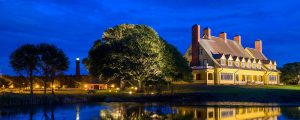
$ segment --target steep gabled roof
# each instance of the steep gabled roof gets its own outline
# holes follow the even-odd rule
[[[202,46],[206,48],[206,50],[212,54],[223,54],[228,55],[228,54],[233,56],[244,57],[250,58],[251,57],[245,50],[241,45],[232,40],[227,39],[227,40],[225,43],[223,38],[222,40],[221,38],[212,36],[210,40],[204,39],[202,38],[199,42]]]
[[[270,60],[262,60],[262,63],[267,64],[272,64],[272,61]]]
[[[236,56],[233,56],[233,60],[236,61],[241,61],[240,57]]]
[[[251,56],[256,59],[264,60],[268,60],[267,59],[264,54],[253,48],[248,48],[248,47],[245,49],[249,51]]]
[[[222,54],[212,54],[213,58],[215,59],[219,59],[224,55]]]

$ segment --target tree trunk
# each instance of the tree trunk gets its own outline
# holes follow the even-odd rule
[[[140,80],[138,80],[138,88],[137,92],[142,93],[143,92],[142,87],[142,81]]]
[[[46,94],[47,86],[47,81],[48,77],[47,75],[44,79],[44,94]]]
[[[33,96],[33,71],[31,69],[29,72],[30,86],[30,95]]]
[[[46,88],[47,90],[46,82],[46,78],[44,81],[44,93],[46,96]]]
[[[52,76],[50,77],[52,86],[51,89],[53,96],[54,94],[54,75],[50,75]]]

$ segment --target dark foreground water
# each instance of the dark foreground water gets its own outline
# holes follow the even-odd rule
[[[286,120],[284,119],[292,120],[296,120],[300,119],[300,107],[296,106],[288,106],[266,105],[262,105],[248,106],[247,104],[241,105],[183,105],[173,105],[166,103],[124,103],[116,102],[114,103],[106,103],[84,104],[61,105],[55,106],[26,106],[18,107],[0,108],[0,120],[55,120],[90,120],[107,119],[112,120],[133,119],[137,120],[146,119],[153,119],[157,120],[164,119],[174,119],[187,120],[191,119],[208,120],[241,120],[245,119],[264,120]]]

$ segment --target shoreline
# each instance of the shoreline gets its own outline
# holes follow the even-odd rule
[[[198,106],[299,106],[300,104],[299,99],[291,101],[290,102],[287,98],[284,102],[280,99],[273,96],[272,99],[257,99],[245,98],[241,99],[237,96],[235,97],[231,96],[231,99],[226,98],[222,99],[219,98],[223,96],[212,96],[206,99],[202,99],[207,95],[200,96],[196,94],[191,93],[187,93],[186,95],[179,94],[169,95],[153,95],[149,96],[145,95],[130,95],[120,94],[104,95],[100,94],[90,95],[76,95],[78,94],[70,95],[53,95],[55,96],[49,95],[34,95],[34,99],[32,101],[30,95],[18,94],[9,94],[1,95],[0,100],[0,107],[7,107],[27,105],[50,105],[73,104],[82,104],[108,102],[124,102],[147,103],[165,103],[181,105]]]
[[[160,94],[140,93],[134,93],[130,94],[127,92],[116,92],[102,91],[98,91],[92,94],[87,94],[87,91],[79,90],[63,91],[65,90],[57,91],[55,95],[49,94],[44,95],[40,92],[39,94],[37,91],[32,100],[30,95],[25,93],[6,93],[0,95],[0,107],[7,106],[30,105],[46,105],[61,104],[84,103],[109,102],[146,102],[150,103],[157,102],[165,102],[177,104],[214,105],[212,104],[216,103],[226,105],[240,102],[255,105],[263,104],[266,105],[300,105],[300,86],[203,86],[195,84],[184,84],[180,85],[174,85],[174,91],[164,91]],[[237,105],[243,105],[242,103]]]

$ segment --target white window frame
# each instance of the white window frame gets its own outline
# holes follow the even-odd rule
[[[251,63],[249,62],[247,62],[247,68],[251,68]]]
[[[221,59],[221,65],[226,66],[226,60],[225,59]]]
[[[233,76],[234,78],[233,73],[221,73],[221,80],[233,80],[234,79]]]
[[[257,64],[257,68],[260,69],[261,69],[261,64]]]
[[[256,64],[254,62],[252,65],[253,70],[254,69],[256,69]]]
[[[240,66],[240,62],[238,61],[236,61],[235,64],[236,67],[239,67]]]
[[[231,60],[228,60],[228,66],[233,66],[233,64]]]
[[[246,67],[245,62],[242,62],[241,65],[242,68],[245,68]]]

